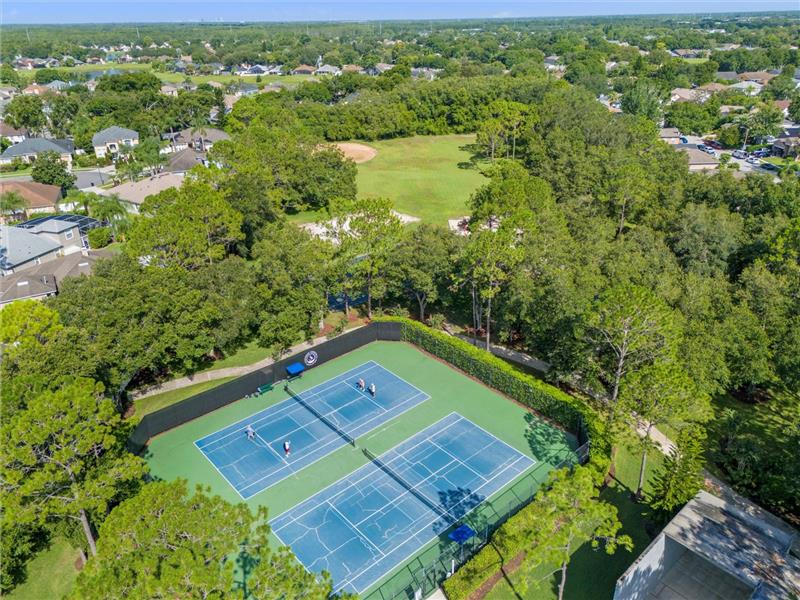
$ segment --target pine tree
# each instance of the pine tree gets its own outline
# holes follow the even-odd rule
[[[668,457],[664,461],[656,473],[649,500],[650,505],[665,518],[669,516],[677,509],[693,498],[701,487],[703,482],[701,471],[704,461],[704,443],[706,436],[705,431],[701,426],[693,425],[685,428],[681,431],[676,442],[676,446]]]

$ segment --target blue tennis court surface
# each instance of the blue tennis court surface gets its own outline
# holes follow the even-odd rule
[[[312,572],[329,571],[333,578],[335,590],[362,593],[384,575],[407,559],[477,505],[533,466],[535,461],[516,450],[457,413],[451,414],[378,457],[378,464],[371,462],[271,521],[270,525],[282,543],[289,545],[302,563]]]
[[[371,361],[305,391],[298,390],[302,403],[292,397],[196,441],[195,444],[242,498],[247,499],[343,446],[347,443],[343,437],[316,416],[303,402],[354,439],[360,436],[426,400],[429,396],[375,362]],[[362,377],[367,385],[374,383],[377,389],[375,397],[357,388],[356,383]],[[291,452],[288,457],[284,455],[283,444],[287,439],[291,442]],[[255,439],[248,439],[246,431],[248,424],[255,430]]]

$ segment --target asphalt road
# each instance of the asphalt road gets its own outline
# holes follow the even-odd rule
[[[98,186],[108,182],[113,172],[113,167],[106,167],[100,170],[77,170],[73,172],[76,176],[76,187],[79,189],[90,188]],[[3,177],[0,181],[31,181],[30,175],[22,175],[17,177]]]

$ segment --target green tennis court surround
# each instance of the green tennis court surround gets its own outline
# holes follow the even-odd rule
[[[335,352],[321,349],[318,362],[303,374],[303,389],[309,389],[371,361],[382,365],[430,398],[357,437],[358,447],[343,444],[334,451],[307,465],[246,500],[251,507],[267,506],[271,518],[287,512],[371,462],[360,448],[368,447],[373,456],[385,453],[451,414],[456,413],[530,460],[531,466],[513,477],[503,488],[487,495],[478,507],[472,507],[467,522],[478,534],[463,549],[447,538],[420,536],[420,546],[400,564],[389,564],[390,571],[370,580],[369,587],[358,591],[371,600],[412,596],[416,588],[428,593],[432,586],[439,585],[454,561],[461,562],[486,540],[490,531],[530,500],[550,471],[560,465],[577,461],[577,434],[562,429],[438,358],[409,343],[398,341],[368,341],[376,333],[360,332],[361,345],[346,341],[345,347],[357,346],[334,359]],[[179,477],[207,487],[230,502],[241,502],[239,495],[197,448],[194,442],[288,399],[282,386],[275,386],[272,390],[238,400],[216,399],[220,407],[152,438],[145,454],[155,477],[171,480]],[[400,337],[398,323],[381,323],[385,333],[396,340]],[[417,573],[420,569],[428,573],[422,582]],[[303,450],[293,443],[292,455]],[[274,544],[280,544],[279,538],[273,535]],[[202,401],[214,405],[214,398]],[[569,416],[571,424],[579,420]]]

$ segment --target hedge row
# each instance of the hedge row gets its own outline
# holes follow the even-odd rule
[[[589,459],[591,464],[603,473],[607,471],[610,461],[610,447],[600,415],[584,402],[538,379],[520,372],[501,359],[460,339],[429,328],[418,322],[400,317],[383,317],[376,320],[401,322],[402,339],[440,358],[495,389],[551,419],[569,431],[578,433],[581,426],[585,427],[590,443]],[[505,560],[509,560],[523,550],[513,533],[526,515],[529,505],[505,522],[492,536],[493,543],[487,545],[459,569],[454,575],[444,582],[444,590],[450,600],[465,600],[499,570]]]

